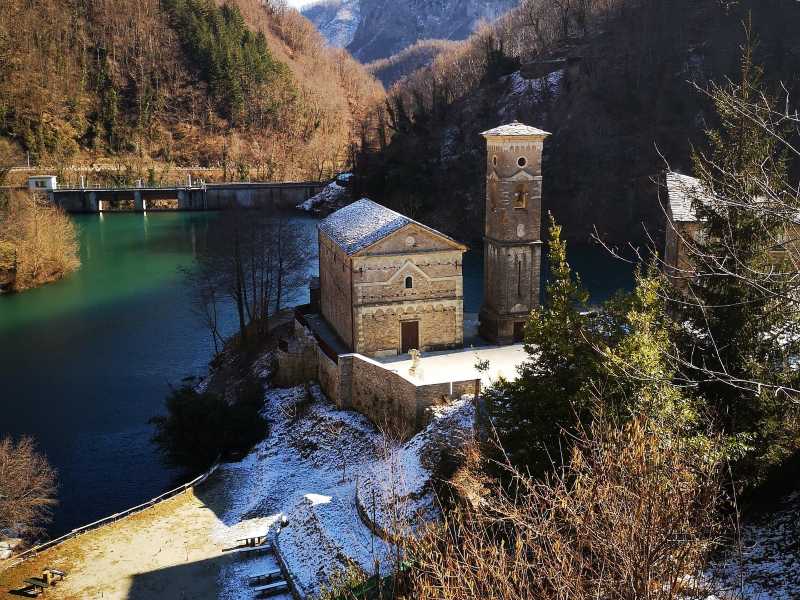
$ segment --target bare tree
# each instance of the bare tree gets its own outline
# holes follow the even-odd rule
[[[640,416],[622,427],[599,417],[589,430],[578,431],[568,465],[541,481],[509,468],[513,476],[513,492],[506,491],[480,470],[481,456],[476,450],[467,470],[458,478],[459,495],[466,500],[443,524],[433,525],[421,539],[408,541],[417,566],[409,575],[411,589],[403,598],[450,600],[473,597],[487,599],[535,598],[543,600],[635,600],[674,600],[708,596],[698,589],[709,553],[719,544],[721,530],[717,509],[721,498],[716,461],[678,438],[667,440],[650,434],[652,424]]]
[[[196,311],[214,339],[215,349],[222,340],[219,330],[219,317],[220,303],[223,298],[229,299],[235,308],[239,326],[239,335],[243,344],[247,344],[250,325],[266,322],[270,315],[280,310],[290,296],[306,279],[309,265],[313,257],[310,241],[301,225],[280,214],[271,214],[265,210],[248,210],[233,209],[222,214],[209,230],[206,245],[198,254],[198,266],[186,277],[195,297]]]
[[[51,520],[52,510],[56,503],[56,473],[44,456],[38,451],[32,438],[24,437],[16,442],[10,437],[0,438],[0,536],[19,537],[30,540],[42,532],[44,526]]]

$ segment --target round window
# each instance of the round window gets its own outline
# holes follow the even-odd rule
[[[517,163],[520,168],[524,168],[527,164],[527,159],[524,157],[519,157],[517,161]]]
[[[405,241],[405,242],[408,247],[413,247],[416,243],[416,239],[412,236],[408,236]]]

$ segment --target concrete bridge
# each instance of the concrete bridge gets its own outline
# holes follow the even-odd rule
[[[87,188],[65,188],[46,191],[50,201],[70,213],[99,212],[110,209],[121,202],[132,203],[133,210],[141,212],[153,208],[156,201],[173,201],[169,210],[220,210],[234,208],[263,208],[278,209],[294,207],[320,192],[328,182],[266,183],[246,183],[195,184],[159,186]]]

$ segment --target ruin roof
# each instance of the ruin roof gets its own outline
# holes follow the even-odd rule
[[[483,137],[502,136],[547,136],[551,135],[550,133],[524,124],[516,121],[509,124],[503,125],[489,130],[482,133]]]
[[[460,246],[460,244],[448,236],[410,218],[383,206],[367,198],[363,198],[331,214],[318,225],[319,229],[348,254],[352,255],[372,245],[409,224],[415,224],[427,230]]]
[[[672,171],[668,171],[666,175],[666,182],[669,205],[673,220],[677,222],[694,222],[698,220],[693,205],[694,200],[706,203],[711,201],[712,195],[706,188],[702,182],[696,178]]]

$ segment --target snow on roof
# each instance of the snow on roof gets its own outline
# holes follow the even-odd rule
[[[416,224],[442,237],[454,241],[444,234],[366,198],[363,198],[335,212],[321,222],[318,227],[323,232],[349,255],[354,254],[373,244],[409,224]]]
[[[514,122],[491,129],[482,133],[483,137],[496,136],[546,136],[551,135],[549,132],[514,121]]]
[[[693,207],[693,201],[698,200],[703,203],[710,202],[711,194],[706,190],[701,181],[696,178],[675,172],[669,171],[666,175],[668,198],[673,220],[677,222],[693,222],[698,220]]]

